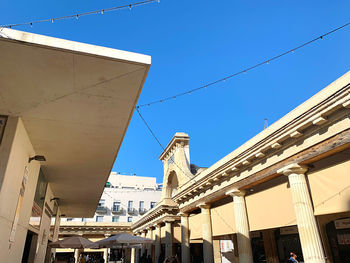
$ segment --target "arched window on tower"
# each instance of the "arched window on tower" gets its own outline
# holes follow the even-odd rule
[[[178,192],[178,180],[177,175],[174,171],[169,174],[167,185],[166,188],[167,186],[166,194],[167,192],[167,198],[171,198],[175,196]]]

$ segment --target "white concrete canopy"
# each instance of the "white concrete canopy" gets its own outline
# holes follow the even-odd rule
[[[61,212],[70,217],[92,217],[120,147],[147,75],[151,62],[150,56],[112,49],[2,28],[0,32],[0,115],[18,116],[22,118],[29,137],[37,154],[46,156],[47,161],[42,163],[42,169],[50,184],[55,196],[60,198]]]

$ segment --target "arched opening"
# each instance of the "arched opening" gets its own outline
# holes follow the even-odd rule
[[[177,174],[173,171],[169,174],[166,188],[167,186],[166,192],[167,198],[171,198],[175,196],[178,192],[178,181]]]

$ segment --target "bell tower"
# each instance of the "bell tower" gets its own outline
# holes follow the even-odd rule
[[[178,193],[180,187],[193,177],[190,168],[189,140],[191,138],[185,133],[181,132],[177,132],[173,137],[159,158],[163,163],[164,170],[162,198],[160,199],[170,199]]]

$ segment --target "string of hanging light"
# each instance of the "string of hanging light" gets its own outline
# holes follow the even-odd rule
[[[135,7],[152,3],[157,2],[158,4],[161,0],[144,0],[146,1],[142,1],[123,5],[119,6],[115,6],[110,8],[101,9],[97,10],[74,14],[65,16],[50,18],[38,20],[27,22],[12,24],[0,25],[0,27],[6,28],[10,28],[22,26],[26,26],[27,25],[32,27],[34,24],[50,22],[53,23],[56,21],[62,20],[73,19],[78,19],[83,16],[94,15],[99,14],[103,15],[104,13],[123,9],[130,9],[130,10],[134,7]]]
[[[151,128],[148,123],[145,119],[141,113],[139,108],[136,108],[136,110],[143,123],[144,123],[146,127],[153,137],[157,142],[164,152],[165,148],[164,147]],[[183,170],[175,161],[173,156],[170,157],[171,160],[177,167],[186,177],[190,177],[190,175]],[[188,180],[195,180],[194,177],[193,177]]]
[[[325,37],[350,25],[350,22],[342,25],[324,34],[317,37],[298,46],[288,50],[280,54],[267,59],[254,65],[247,68],[241,70],[235,73],[231,74],[219,79],[203,85],[199,87],[195,88],[176,94],[146,103],[142,104],[136,106],[136,108],[142,108],[140,107],[150,106],[154,104],[162,103],[168,101],[173,100],[179,97],[191,94],[191,93],[199,91],[215,85],[242,74],[246,74],[247,72],[267,64],[284,56],[293,53],[298,50],[306,46],[311,44],[316,41],[321,40]]]

